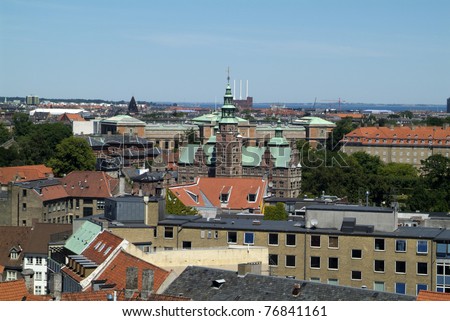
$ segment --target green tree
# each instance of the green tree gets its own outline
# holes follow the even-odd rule
[[[82,138],[74,137],[70,137],[63,140],[56,147],[55,156],[48,161],[47,166],[51,167],[56,176],[62,176],[76,170],[95,170],[96,158],[88,143]]]
[[[17,137],[21,136],[25,136],[29,134],[33,125],[29,118],[28,114],[22,113],[15,113],[13,116],[14,136]]]
[[[365,152],[360,151],[362,152],[356,152],[351,155],[357,162],[361,167],[364,172],[364,174],[377,174],[379,171],[384,165],[381,160],[378,156],[373,156]]]
[[[344,136],[353,130],[356,129],[357,126],[352,122],[352,118],[348,117],[337,121],[336,126],[327,140],[327,149],[331,151],[336,151],[340,150],[341,144],[340,146],[340,142]]]
[[[175,194],[168,189],[167,188],[166,197],[166,210],[168,214],[177,215],[194,215],[198,214],[198,210],[192,207],[184,205],[178,198]]]
[[[434,188],[439,188],[444,184],[449,182],[450,178],[450,159],[440,154],[436,154],[431,156],[426,159],[421,161],[422,166],[421,167],[422,174],[425,180],[429,187]]]
[[[275,206],[271,205],[268,205],[264,207],[264,219],[267,220],[276,220],[278,221],[283,220],[287,220],[288,216],[288,214],[283,203],[279,202],[277,202]]]
[[[11,138],[11,134],[4,124],[2,123],[0,123],[0,144],[2,144],[9,140]]]

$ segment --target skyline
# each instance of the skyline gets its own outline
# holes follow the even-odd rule
[[[221,102],[227,80],[227,68],[230,67],[231,87],[236,80],[235,96],[239,99],[239,80],[243,81],[243,97],[247,79],[249,83],[249,93],[256,103],[304,103],[338,99],[351,103],[406,104],[444,104],[450,95],[450,44],[449,39],[450,21],[447,16],[450,11],[450,2],[446,1],[343,1],[241,1],[213,2],[205,0],[181,1],[86,1],[68,2],[41,0],[4,0],[0,5],[0,96],[25,96],[31,94],[46,98],[128,100],[133,95],[137,100],[183,102]]]

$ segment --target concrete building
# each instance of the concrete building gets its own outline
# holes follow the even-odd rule
[[[435,154],[440,154],[446,157],[450,157],[450,127],[447,124],[443,127],[423,127],[419,126],[415,127],[362,127],[356,129],[344,136],[342,140],[342,151],[349,154],[361,151],[380,158],[383,162],[388,163],[393,162],[410,164],[416,167],[421,167],[421,161]]]
[[[131,135],[135,135],[140,137],[144,137],[145,131],[145,122],[139,120],[130,116],[126,115],[118,115],[113,117],[105,119],[100,122],[100,130],[101,134],[108,134]]]

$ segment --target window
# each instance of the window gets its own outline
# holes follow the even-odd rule
[[[32,265],[33,263],[33,257],[27,257],[26,260],[28,265]]]
[[[19,257],[19,253],[16,251],[14,250],[10,252],[10,259],[13,260],[17,260]]]
[[[375,250],[378,251],[384,251],[385,249],[385,240],[383,239],[375,239]]]
[[[36,272],[35,273],[35,280],[37,281],[41,281],[42,279],[42,272],[38,272],[40,271]]]
[[[36,263],[34,264],[38,265],[42,265],[43,259],[42,261],[42,257],[36,257]]]
[[[27,203],[22,203],[22,211],[26,211],[27,209]]]
[[[395,251],[398,252],[406,252],[406,240],[396,240],[396,246]]]
[[[244,244],[254,244],[254,233],[252,232],[245,232],[244,235]]]
[[[428,273],[428,267],[427,262],[417,262],[417,274],[422,275],[427,275]]]
[[[404,261],[396,261],[395,268],[395,272],[398,273],[406,273],[406,262]]]
[[[164,238],[173,239],[174,236],[173,227],[166,227],[168,226],[164,227]]]
[[[311,256],[310,261],[310,267],[313,269],[320,269],[321,265],[321,260],[319,256]]]
[[[336,257],[329,257],[328,260],[328,269],[338,270],[336,269],[338,269],[338,265],[339,259]]]
[[[41,295],[42,293],[42,287],[38,285],[36,286],[35,287],[35,294],[37,295]]]
[[[374,271],[377,272],[384,272],[385,270],[385,264],[384,260],[375,260],[374,263]]]
[[[362,280],[362,275],[361,271],[351,271],[351,279],[354,280]]]
[[[416,295],[418,295],[421,290],[425,290],[424,291],[428,290],[428,285],[426,284],[417,284],[416,287]]]
[[[256,194],[248,194],[248,201],[251,202],[256,202]]]
[[[311,277],[310,280],[312,282],[320,283],[320,278],[316,277]]]
[[[27,190],[26,189],[22,189],[22,197],[26,197],[27,195]]]
[[[229,231],[227,235],[227,242],[232,244],[236,244],[237,242],[237,232]]]
[[[286,245],[289,246],[295,246],[296,244],[296,235],[294,234],[286,234]]]
[[[331,248],[337,248],[339,247],[338,238],[337,236],[329,236],[329,240],[328,247]]]
[[[385,291],[385,287],[384,282],[380,281],[375,281],[374,284],[374,290],[377,291],[383,291],[381,292]]]
[[[17,271],[7,271],[6,276],[6,281],[18,280],[17,279]]]
[[[440,258],[450,258],[450,244],[449,244],[445,242],[437,242],[436,253],[437,257]]]
[[[296,265],[296,256],[294,255],[286,255],[286,267],[295,267]]]
[[[278,234],[274,233],[269,233],[268,238],[268,244],[271,245],[278,245]]]
[[[331,285],[339,285],[339,283],[338,279],[331,278],[329,279],[328,279],[327,283]]]
[[[319,249],[321,245],[320,242],[320,235],[311,235],[310,242],[310,246],[313,247],[319,247]]]
[[[105,200],[97,200],[96,205],[97,203],[97,209],[104,209],[105,205]]]
[[[450,293],[450,263],[446,262],[438,262],[436,265],[437,269],[436,282],[436,288],[437,292],[443,292]]]
[[[182,248],[186,250],[190,250],[192,247],[192,242],[190,241],[183,241],[182,244]]]
[[[361,259],[362,257],[362,250],[360,249],[352,249],[351,255],[352,259]]]
[[[221,203],[227,203],[229,198],[229,193],[221,193],[220,195],[220,199]]]
[[[278,266],[278,255],[276,254],[269,254],[269,266]]]
[[[400,294],[406,294],[406,283],[398,282],[396,283],[395,284],[395,293]]]
[[[83,204],[93,204],[93,200],[91,199],[83,199]]]
[[[424,240],[418,240],[417,243],[417,254],[427,254],[428,252],[428,241]]]

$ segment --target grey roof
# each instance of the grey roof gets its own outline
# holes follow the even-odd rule
[[[258,231],[273,232],[296,233],[339,235],[367,235],[383,237],[408,238],[415,238],[434,239],[438,237],[450,239],[450,232],[447,234],[441,234],[447,230],[439,228],[419,227],[400,227],[396,230],[392,232],[375,231],[368,229],[366,225],[361,225],[351,231],[342,231],[338,229],[330,228],[306,228],[304,222],[295,220],[279,221],[264,220],[262,215],[252,214],[254,215],[246,215],[241,218],[224,218],[224,217],[213,219],[202,218],[199,216],[187,216],[177,215],[169,216],[159,222],[159,225],[176,226],[182,226],[187,228],[200,229],[231,230],[242,231]]]
[[[161,171],[157,172],[146,172],[140,175],[132,177],[133,182],[143,182],[141,183],[150,182],[156,182],[161,181],[163,180],[166,173],[171,173],[172,177],[177,178],[178,176],[178,172],[172,171],[164,172],[166,171]]]
[[[165,295],[171,295],[188,297],[195,301],[411,301],[416,300],[414,296],[401,295],[392,293],[374,291],[365,289],[340,286],[317,283],[278,277],[249,274],[242,277],[238,276],[236,272],[202,267],[188,266],[180,275],[164,292]],[[214,280],[224,280],[221,286],[213,286]]]
[[[58,185],[62,183],[57,179],[53,178],[49,178],[47,179],[42,179],[38,180],[21,182],[17,182],[13,183],[13,185],[23,187],[21,188],[36,189],[36,190],[49,186]]]
[[[368,212],[375,212],[377,213],[382,212],[393,213],[394,209],[390,208],[379,207],[367,206],[345,205],[308,205],[306,210],[313,210],[334,211],[347,211]]]

